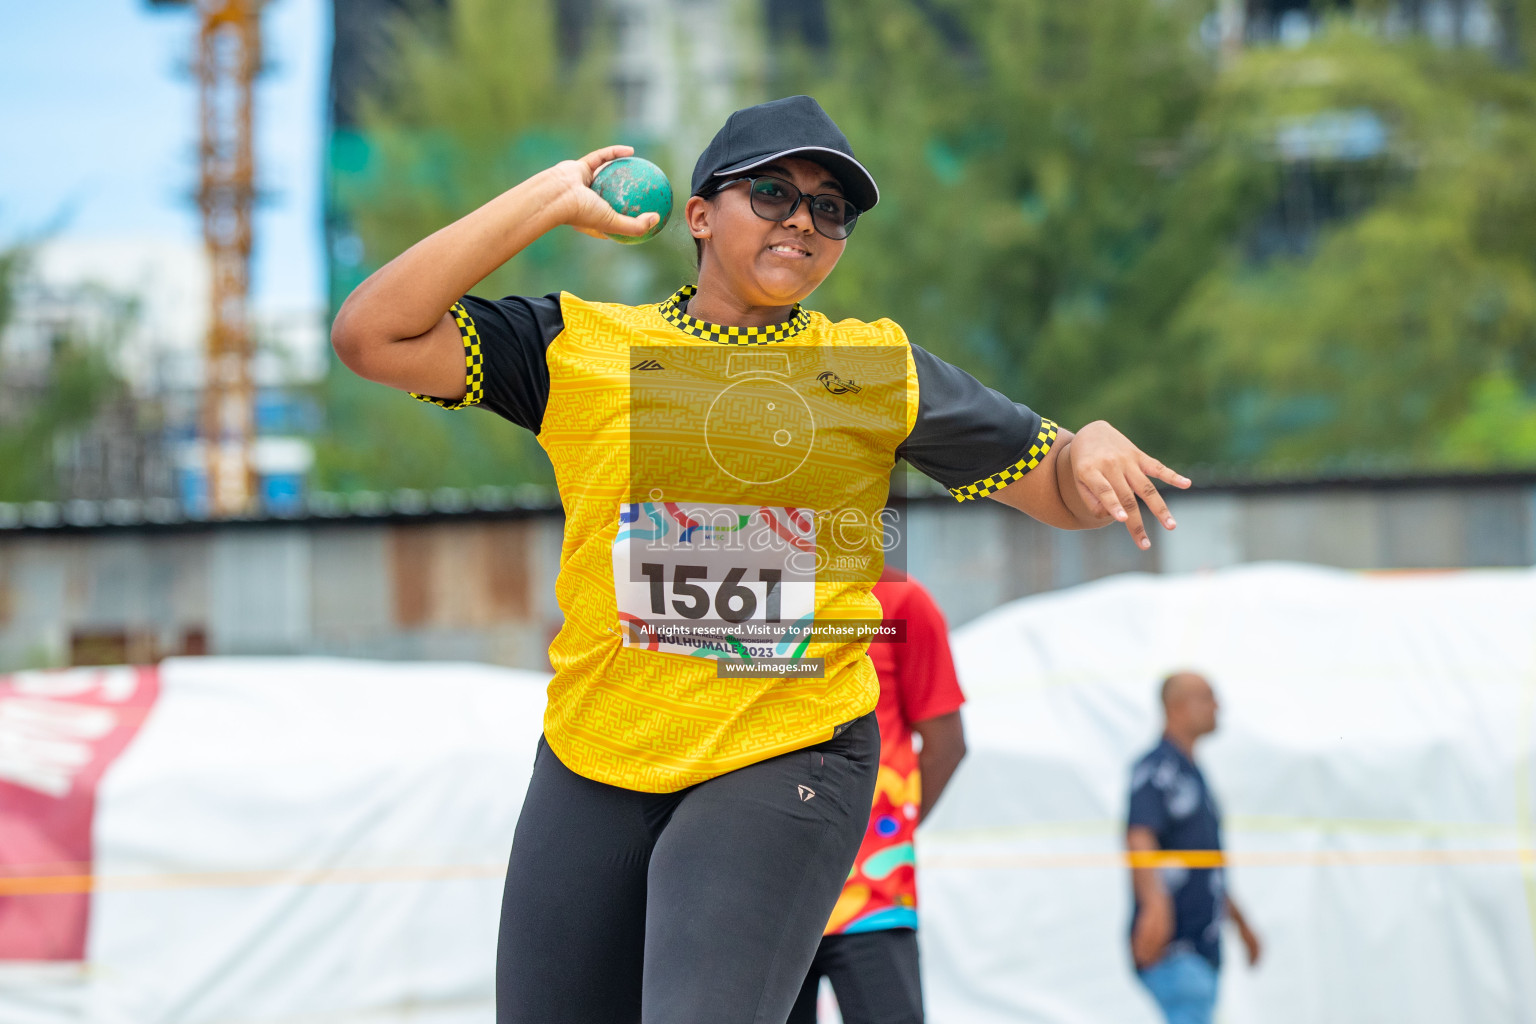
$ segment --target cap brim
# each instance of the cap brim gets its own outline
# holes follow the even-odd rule
[[[872,175],[862,164],[845,153],[828,147],[807,146],[788,149],[749,160],[715,172],[712,177],[718,178],[756,169],[787,157],[801,157],[823,165],[836,176],[844,191],[844,196],[863,212],[873,209],[879,199],[879,190]]]

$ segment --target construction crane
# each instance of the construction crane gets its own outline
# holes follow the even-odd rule
[[[193,7],[199,18],[194,72],[199,86],[199,181],[196,197],[201,213],[211,273],[210,314],[205,347],[205,382],[200,422],[209,514],[216,517],[239,516],[254,509],[256,490],[251,454],[254,434],[254,397],[251,376],[252,339],[249,321],[249,281],[255,177],[252,115],[254,82],[261,69],[260,14],[266,0],[148,0],[153,8]]]

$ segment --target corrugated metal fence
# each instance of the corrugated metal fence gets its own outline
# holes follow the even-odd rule
[[[91,509],[0,508],[0,670],[52,665],[154,660],[170,654],[330,654],[360,657],[481,661],[539,669],[560,619],[553,592],[563,524],[558,510],[519,507],[509,502],[378,500],[376,496],[354,508],[326,498],[316,514],[284,520],[211,523],[156,521],[119,507],[110,517]],[[906,566],[933,591],[954,626],[1018,597],[1128,571],[1184,572],[1260,560],[1292,560],[1356,569],[1433,569],[1536,564],[1536,475],[1320,482],[1211,488],[1169,499],[1181,527],[1170,536],[1156,530],[1152,552],[1139,552],[1119,527],[1081,534],[1051,530],[996,503],[913,498],[906,508]]]

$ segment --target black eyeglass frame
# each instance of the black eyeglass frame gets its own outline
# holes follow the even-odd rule
[[[749,182],[749,204],[753,213],[761,219],[783,223],[795,215],[801,203],[808,198],[812,201],[810,209],[813,226],[817,233],[834,240],[845,240],[850,237],[859,217],[864,212],[844,196],[834,193],[805,193],[792,182],[776,175],[738,177],[722,183],[710,191],[709,195],[713,196],[736,184],[743,182]],[[758,180],[771,180],[782,184],[796,193],[796,198],[782,217],[766,216],[756,209],[753,187]],[[843,235],[835,235],[823,229],[822,218],[818,216],[813,201],[824,197],[840,201],[853,211],[852,217],[845,220],[842,226],[847,229]]]

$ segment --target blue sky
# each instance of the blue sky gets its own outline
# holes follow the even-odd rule
[[[150,10],[143,0],[50,0],[4,5],[0,18],[0,245],[50,226],[58,236],[89,237],[145,235],[200,239],[200,219],[190,197],[195,186],[196,86],[186,69],[191,56],[196,18],[189,10]],[[269,69],[257,86],[258,183],[270,196],[257,210],[253,279],[253,304],[264,309],[319,308],[324,300],[320,195],[322,142],[330,39],[330,4],[324,0],[271,0],[264,14],[264,41]]]

